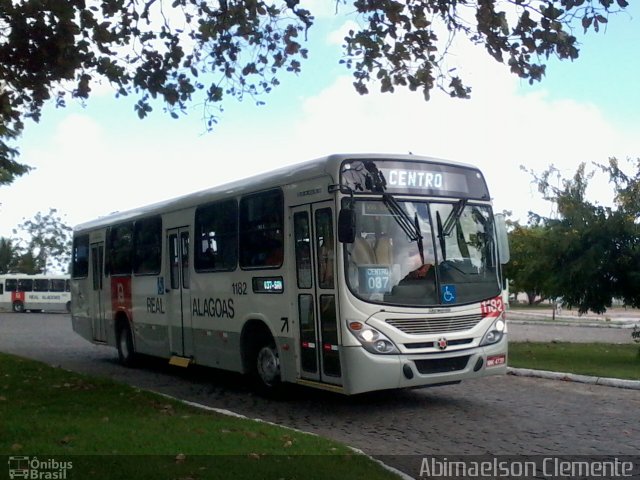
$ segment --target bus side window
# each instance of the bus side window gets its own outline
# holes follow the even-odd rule
[[[65,285],[66,281],[63,279],[52,279],[51,282],[51,286],[50,291],[55,292],[64,292],[65,290]]]
[[[266,192],[247,196],[241,199],[240,206],[240,265],[245,268],[266,267],[280,267],[283,262],[283,248],[284,244],[283,223],[283,196],[281,190],[273,190]]]
[[[134,255],[133,268],[135,274],[142,275],[159,274],[161,269],[162,229],[162,221],[161,217],[157,216],[136,221],[134,228]]]
[[[108,251],[110,259],[110,273],[115,275],[122,274],[128,275],[132,273],[133,247],[133,223],[129,222],[112,227],[110,234],[110,247]]]
[[[236,200],[229,200],[200,206],[196,209],[195,218],[195,230],[196,238],[194,248],[194,266],[196,271],[231,271],[236,269],[238,252],[237,246],[238,218],[238,208]]]
[[[32,292],[33,290],[33,279],[18,279],[18,281],[17,290],[23,292]]]
[[[87,277],[88,273],[89,238],[89,235],[82,235],[74,238],[73,242],[72,261],[72,274],[73,278],[83,278]]]
[[[47,279],[35,279],[33,285],[33,291],[38,292],[45,292],[49,291],[49,280]]]

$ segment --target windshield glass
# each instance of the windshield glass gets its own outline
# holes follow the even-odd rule
[[[444,203],[374,199],[353,201],[356,214],[356,240],[346,246],[346,269],[349,288],[358,297],[371,302],[398,305],[431,306],[464,304],[483,300],[500,294],[497,266],[494,229],[490,207],[483,205],[473,205],[463,201]]]

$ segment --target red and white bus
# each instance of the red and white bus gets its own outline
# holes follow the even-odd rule
[[[350,394],[375,390],[457,383],[463,379],[506,373],[507,333],[504,317],[502,266],[509,257],[504,219],[494,213],[483,174],[473,166],[413,155],[334,155],[149,206],[104,217],[75,227],[72,261],[72,319],[74,331],[94,343],[115,346],[123,364],[131,364],[138,352],[165,358],[178,365],[197,364],[251,374],[259,388],[267,390],[289,382]]]
[[[69,275],[51,275],[39,274],[33,275],[15,273],[0,275],[0,309],[6,311],[11,310],[15,312],[38,311],[55,311],[70,312],[71,308],[70,279]]]

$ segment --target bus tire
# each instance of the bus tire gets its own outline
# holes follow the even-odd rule
[[[119,361],[123,366],[131,367],[135,366],[136,356],[131,329],[126,321],[121,321],[118,328],[116,338]]]
[[[66,304],[66,309],[67,313],[70,313],[71,311],[71,303],[69,300]]]
[[[259,344],[255,350],[253,366],[253,383],[258,393],[268,397],[278,396],[282,390],[279,355],[275,343],[272,338]]]
[[[24,305],[21,301],[15,301],[13,304],[13,311],[17,313],[23,313],[25,312]]]
[[[273,337],[268,328],[263,323],[255,321],[246,326],[242,334],[243,340],[244,359],[247,373],[249,374],[254,390],[259,394],[268,397],[272,397],[279,396],[283,389],[282,386],[279,354]]]

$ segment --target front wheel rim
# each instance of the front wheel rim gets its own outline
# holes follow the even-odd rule
[[[280,375],[279,359],[277,353],[273,347],[265,346],[259,352],[257,358],[257,368],[258,374],[263,383],[268,386],[272,386]]]

